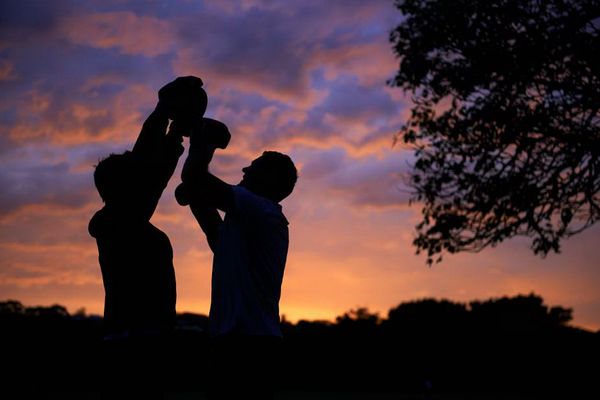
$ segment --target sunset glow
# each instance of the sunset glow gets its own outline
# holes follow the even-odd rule
[[[71,313],[83,307],[87,313],[102,314],[104,295],[95,240],[86,232],[90,217],[103,206],[91,179],[95,163],[107,154],[131,149],[146,116],[153,110],[159,88],[179,75],[201,76],[210,100],[206,116],[224,121],[233,135],[229,148],[216,154],[211,171],[230,183],[239,183],[242,168],[267,149],[288,153],[299,167],[299,182],[293,195],[282,203],[290,225],[290,251],[282,290],[281,313],[289,320],[334,318],[352,308],[364,307],[383,316],[400,302],[429,297],[465,301],[535,292],[549,304],[575,309],[573,325],[600,330],[600,225],[564,242],[561,254],[550,254],[544,259],[532,254],[528,238],[518,238],[476,254],[456,254],[429,268],[411,245],[420,211],[418,204],[408,205],[409,194],[402,178],[409,168],[411,151],[392,141],[410,108],[409,96],[386,85],[398,66],[387,37],[401,17],[391,1],[332,0],[264,1],[254,0],[168,1],[2,2],[0,11],[0,300],[16,299],[27,305],[64,304]],[[179,312],[209,313],[212,255],[191,211],[176,204],[173,193],[178,181],[183,157],[151,221],[170,237],[174,250]]]

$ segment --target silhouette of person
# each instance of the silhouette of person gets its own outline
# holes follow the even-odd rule
[[[212,371],[214,375],[209,393],[212,398],[237,398],[241,395],[251,398],[272,398],[277,382],[278,356],[282,336],[279,313],[279,302],[289,243],[288,222],[279,203],[292,193],[297,180],[297,171],[290,157],[278,152],[266,151],[243,170],[244,176],[238,185],[229,185],[210,173],[208,167],[216,148],[223,148],[222,144],[228,141],[229,133],[225,125],[217,121],[212,121],[191,134],[188,156],[182,172],[182,183],[176,188],[176,198],[180,205],[189,205],[203,232],[213,253],[211,304],[209,316],[209,331],[212,338]],[[217,210],[226,213],[223,220]]]
[[[198,120],[188,118],[193,108],[195,115],[203,115],[207,105],[207,97],[200,79],[192,76],[178,78],[159,90],[159,101],[155,109],[146,120],[132,150],[119,154],[112,154],[98,163],[94,173],[95,184],[105,206],[93,216],[89,224],[89,233],[96,239],[105,293],[104,318],[105,343],[111,343],[108,350],[115,359],[109,362],[115,377],[120,376],[131,362],[149,349],[152,355],[157,356],[175,324],[176,314],[176,285],[173,261],[173,250],[168,236],[151,223],[150,219],[184,149],[182,136],[188,136]],[[141,360],[137,366],[145,364]]]

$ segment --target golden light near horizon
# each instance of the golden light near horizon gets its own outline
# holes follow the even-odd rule
[[[400,19],[390,2],[356,2],[349,8],[344,1],[270,3],[220,2],[180,2],[167,13],[156,3],[144,4],[143,10],[134,3],[96,7],[93,2],[2,4],[3,23],[0,27],[0,184],[0,300],[14,298],[28,305],[64,304],[72,312],[84,306],[89,313],[102,313],[103,291],[95,242],[87,233],[88,220],[102,205],[92,183],[93,166],[104,156],[131,148],[142,123],[156,103],[156,90],[178,75],[202,76],[209,96],[208,116],[225,121],[234,135],[229,149],[216,154],[212,171],[232,184],[240,181],[241,168],[265,149],[277,149],[289,153],[301,169],[297,191],[282,204],[291,228],[290,254],[285,276],[280,309],[287,319],[333,319],[351,308],[364,307],[383,316],[400,302],[427,297],[464,301],[536,292],[549,304],[574,308],[574,325],[600,330],[599,227],[593,228],[565,242],[562,253],[542,259],[533,255],[526,239],[516,239],[480,253],[450,256],[442,263],[429,268],[411,245],[420,210],[417,204],[410,207],[402,178],[412,158],[409,149],[392,145],[394,133],[406,117],[410,103],[401,92],[384,84],[398,68],[388,42],[388,33]],[[163,196],[153,223],[168,234],[174,247],[178,290],[178,311],[209,313],[211,254],[191,213],[174,202],[173,191],[179,179],[179,167]]]

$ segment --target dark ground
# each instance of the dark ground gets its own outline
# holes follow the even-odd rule
[[[285,337],[282,356],[277,369],[280,373],[278,399],[429,399],[433,400],[468,399],[528,399],[560,396],[566,398],[599,398],[598,379],[600,375],[600,334],[568,326],[564,319],[538,312],[539,298],[524,297],[505,305],[493,305],[503,312],[490,310],[476,318],[449,303],[431,302],[427,305],[416,303],[417,307],[399,308],[384,321],[371,314],[356,312],[339,317],[336,322],[301,321],[297,324],[283,323]],[[167,400],[202,399],[210,374],[210,341],[206,333],[207,317],[193,314],[180,314],[176,334],[164,347],[148,342],[128,359],[102,343],[102,319],[43,310],[39,312],[0,313],[0,332],[2,377],[3,399],[26,398],[12,393],[32,394],[39,399],[98,399],[101,388],[115,376],[141,377],[141,381],[165,391]]]

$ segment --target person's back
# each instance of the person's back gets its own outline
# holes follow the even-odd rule
[[[108,337],[112,335],[157,335],[170,329],[175,323],[176,288],[172,246],[167,236],[147,220],[137,219],[110,206],[106,206],[96,213],[90,222],[89,231],[96,238],[99,254],[99,259],[105,290],[104,326]]]

